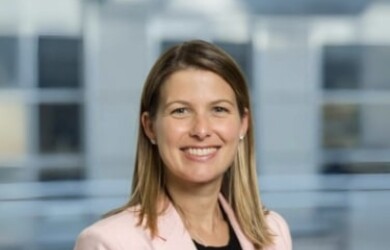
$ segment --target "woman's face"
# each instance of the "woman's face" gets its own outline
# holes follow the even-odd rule
[[[186,69],[174,73],[166,80],[161,89],[159,105],[155,119],[151,119],[147,113],[143,113],[142,120],[145,131],[149,138],[155,141],[162,159],[166,167],[168,181],[178,181],[182,183],[207,183],[221,180],[224,173],[233,162],[240,140],[240,136],[245,136],[248,122],[247,111],[240,117],[235,95],[232,89],[224,79],[210,71],[195,69]]]

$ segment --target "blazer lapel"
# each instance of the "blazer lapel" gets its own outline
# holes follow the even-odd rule
[[[167,249],[196,250],[196,248],[192,240],[183,223],[181,218],[176,210],[171,203],[169,204],[167,209],[163,214],[159,216],[158,221],[158,236],[154,238],[152,242],[154,249],[158,250],[163,249]]]
[[[196,247],[191,237],[187,231],[183,223],[181,218],[176,210],[171,203],[169,204],[167,209],[163,214],[159,216],[158,221],[158,235],[154,238],[152,242],[153,248],[157,250],[164,249],[168,250],[172,249],[191,250],[196,250]],[[243,233],[231,207],[222,194],[219,194],[219,201],[228,218],[231,225],[241,245],[243,250],[255,250],[253,244],[249,240]]]

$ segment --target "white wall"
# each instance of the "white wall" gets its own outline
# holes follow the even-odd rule
[[[147,67],[146,18],[142,9],[130,8],[115,3],[96,5],[90,2],[91,6],[87,6],[85,15],[86,21],[85,33],[86,47],[86,114],[87,164],[89,178],[125,178],[130,180],[134,162],[134,148],[136,140],[138,113],[141,90],[146,75]]]
[[[318,64],[315,53],[312,52],[308,42],[310,29],[307,19],[285,18],[267,18],[259,19],[256,24],[254,41],[255,47],[255,96],[258,137],[257,142],[258,161],[263,174],[279,175],[292,174],[311,174],[316,173],[317,158],[317,121],[316,98],[318,94],[317,85]]]

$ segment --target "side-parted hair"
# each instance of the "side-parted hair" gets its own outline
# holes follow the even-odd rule
[[[248,118],[248,129],[245,137],[239,144],[236,156],[232,165],[224,175],[222,184],[221,192],[230,204],[244,233],[253,243],[258,250],[272,243],[272,236],[265,219],[267,212],[263,207],[259,195],[255,161],[254,136],[250,98],[245,79],[239,67],[228,54],[213,44],[199,40],[192,40],[174,46],[161,55],[152,68],[146,80],[142,93],[139,119],[144,112],[149,112],[151,119],[155,118],[159,106],[161,87],[170,75],[178,71],[188,69],[197,69],[211,71],[223,78],[234,91],[241,118],[247,110]],[[156,146],[151,143],[145,133],[140,121],[139,127],[134,174],[132,184],[132,194],[130,200],[122,207],[108,214],[114,214],[134,206],[139,206],[139,225],[144,224],[154,236],[158,233],[157,219],[159,215],[158,206],[159,197],[163,194],[169,197],[166,186],[163,163]]]

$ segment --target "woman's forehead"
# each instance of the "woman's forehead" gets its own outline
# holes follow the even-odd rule
[[[196,69],[187,69],[185,70],[181,70],[174,73],[166,79],[161,88],[160,93],[161,101],[168,102],[173,99],[204,100],[226,99],[231,100],[236,99],[235,94],[229,83],[224,80],[221,76],[211,71]]]

